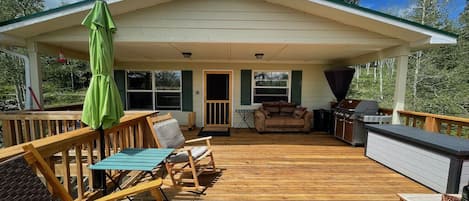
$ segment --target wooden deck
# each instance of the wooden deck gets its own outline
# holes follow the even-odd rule
[[[206,195],[197,195],[165,186],[164,189],[170,200],[211,200],[215,201],[234,200],[342,200],[374,200],[378,201],[393,200],[398,201],[397,193],[432,193],[433,191],[365,157],[363,148],[355,148],[335,139],[331,136],[323,133],[299,134],[265,134],[261,135],[246,129],[231,129],[231,137],[214,137],[213,142],[215,159],[219,168],[223,169],[222,173],[215,178],[209,188],[205,191]],[[195,138],[199,130],[184,132],[187,139]],[[214,177],[207,174],[207,178]],[[167,177],[166,182],[170,183]]]

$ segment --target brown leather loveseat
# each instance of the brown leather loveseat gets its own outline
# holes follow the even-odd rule
[[[264,102],[260,108],[255,111],[255,126],[257,131],[261,133],[264,132],[302,132],[309,133],[311,128],[312,117],[312,113],[306,110],[306,108],[298,107],[294,104],[285,102]]]

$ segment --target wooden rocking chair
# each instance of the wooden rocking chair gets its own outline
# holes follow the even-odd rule
[[[185,139],[183,135],[176,119],[172,118],[171,114],[164,115],[155,117],[147,117],[147,121],[156,143],[159,148],[173,148],[177,149],[174,154],[169,156],[165,164],[168,172],[172,181],[175,186],[182,186],[187,183],[193,183],[193,188],[196,190],[203,190],[204,187],[200,185],[198,177],[201,174],[205,172],[216,172],[214,159],[210,141],[212,137],[204,137],[185,141]],[[184,145],[205,140],[205,146],[193,146],[184,148]],[[184,173],[190,173],[191,178],[184,177]]]
[[[9,159],[0,163],[0,174],[2,177],[0,180],[0,192],[1,200],[29,200],[40,201],[45,200],[50,201],[59,199],[63,201],[74,201],[71,196],[57,179],[55,175],[38,151],[31,144],[23,146],[25,154]],[[160,192],[158,189],[162,183],[162,178],[139,184],[133,187],[119,191],[98,199],[98,201],[108,201],[121,199],[127,196],[145,191],[149,191],[157,201],[161,201],[162,199]],[[32,167],[37,168],[41,173],[51,188],[47,188],[41,181],[34,171]]]

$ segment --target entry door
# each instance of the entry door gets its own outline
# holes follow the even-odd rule
[[[231,88],[232,72],[230,71],[205,71],[204,76],[205,80],[204,85],[205,91],[204,95],[205,117],[205,127],[231,127],[231,115],[232,99],[231,94],[232,86]]]

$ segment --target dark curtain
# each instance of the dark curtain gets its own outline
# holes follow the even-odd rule
[[[326,77],[328,81],[330,87],[338,102],[339,102],[344,99],[345,99],[355,72],[355,69],[351,68],[344,67],[340,68],[329,70],[324,71]]]

